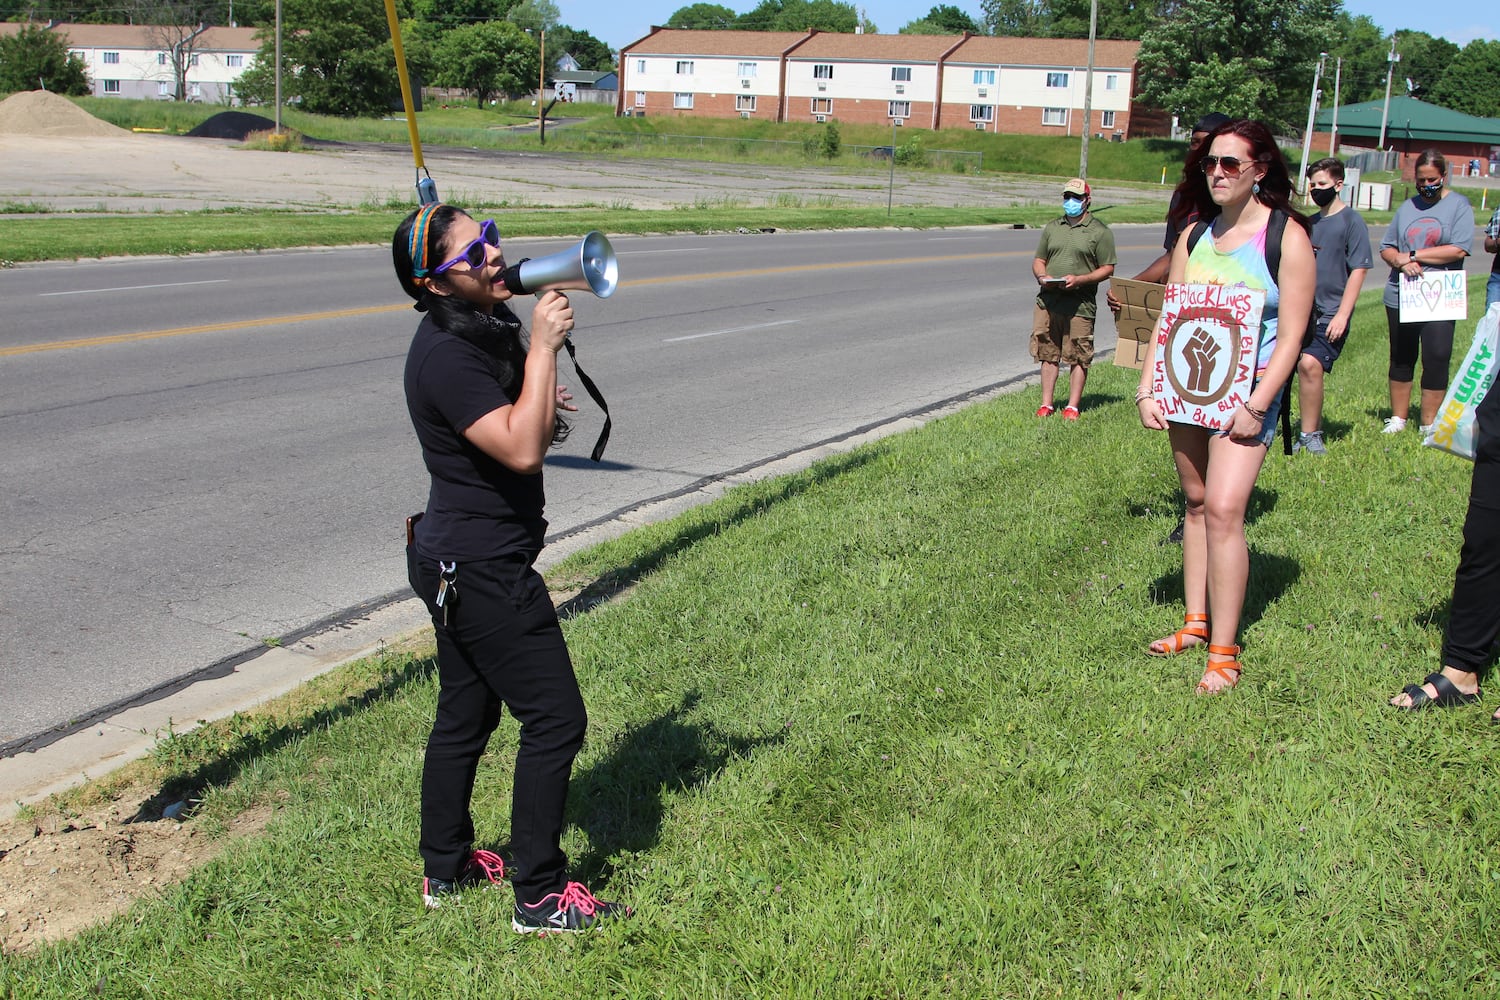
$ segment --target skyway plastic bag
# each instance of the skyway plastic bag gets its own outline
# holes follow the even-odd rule
[[[1495,303],[1479,320],[1471,346],[1443,401],[1431,430],[1423,438],[1424,445],[1449,452],[1472,461],[1474,457],[1477,433],[1476,410],[1492,387],[1500,367],[1497,357],[1500,352],[1500,303]]]

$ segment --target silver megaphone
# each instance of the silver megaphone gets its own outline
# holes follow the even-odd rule
[[[540,293],[549,290],[588,289],[601,298],[610,297],[618,284],[618,260],[609,242],[603,234],[595,231],[589,233],[573,248],[540,258],[524,259],[502,272],[502,282],[514,294]]]

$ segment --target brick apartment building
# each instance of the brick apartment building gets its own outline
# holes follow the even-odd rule
[[[628,115],[765,118],[775,121],[836,121],[867,124],[906,124],[931,129],[960,128],[1019,134],[1079,136],[1086,127],[1097,137],[1122,140],[1140,132],[1149,119],[1134,106],[1138,41],[1096,41],[1090,121],[1083,121],[1088,44],[1086,40],[955,36],[683,30],[654,28],[648,36],[621,49],[617,113]],[[1159,125],[1159,116],[1149,116],[1150,126]]]

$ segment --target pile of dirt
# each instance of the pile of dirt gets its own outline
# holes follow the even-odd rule
[[[272,131],[275,127],[275,122],[259,115],[236,111],[226,111],[214,115],[187,133],[188,136],[238,140],[243,141],[251,134],[257,132]]]
[[[103,121],[89,114],[64,97],[45,91],[15,93],[0,103],[0,134],[76,137],[130,135],[128,131]]]

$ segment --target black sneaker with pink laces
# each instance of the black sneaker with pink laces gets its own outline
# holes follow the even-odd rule
[[[585,931],[607,920],[622,919],[633,915],[632,909],[623,904],[599,900],[581,883],[569,882],[561,892],[550,893],[534,904],[517,904],[514,909],[512,924],[513,930],[521,934],[535,933],[540,935],[552,932],[575,933]]]
[[[441,879],[428,876],[423,879],[423,902],[428,909],[436,909],[441,907],[445,898],[455,896],[463,890],[472,886],[498,884],[502,883],[507,876],[505,862],[497,853],[479,848],[473,851],[459,875],[453,879]]]

